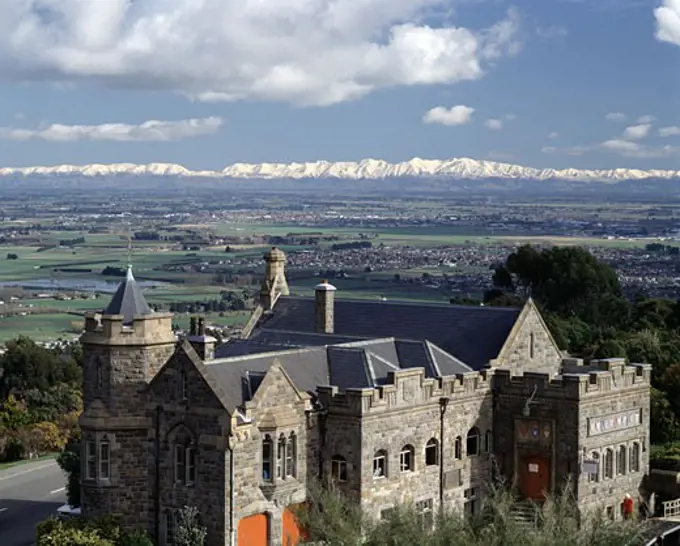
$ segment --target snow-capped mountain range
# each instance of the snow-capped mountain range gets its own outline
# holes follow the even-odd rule
[[[461,158],[442,160],[430,160],[415,158],[405,162],[391,163],[382,160],[368,159],[357,162],[335,162],[321,161],[301,163],[265,163],[257,164],[235,163],[219,171],[193,171],[177,164],[154,163],[143,165],[124,163],[117,164],[63,165],[48,167],[0,168],[0,177],[57,176],[84,176],[89,177],[123,175],[223,178],[228,179],[325,179],[330,178],[354,180],[372,180],[409,177],[466,179],[513,179],[536,180],[614,181],[631,180],[680,178],[680,170],[646,170],[630,169],[590,170],[568,169],[540,169],[499,162]]]

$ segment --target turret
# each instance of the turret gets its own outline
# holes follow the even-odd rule
[[[121,514],[129,525],[145,525],[150,515],[149,487],[143,486],[148,474],[148,434],[151,424],[148,412],[145,388],[173,353],[175,346],[175,337],[171,325],[172,313],[155,313],[147,303],[129,268],[125,280],[121,283],[108,306],[100,313],[88,313],[85,317],[85,330],[81,338],[84,358],[83,381],[84,410],[80,417],[83,470],[82,481],[82,507],[86,515]],[[104,488],[108,491],[106,495],[101,494]]]
[[[337,288],[325,280],[315,287],[315,331],[319,333],[334,333],[334,295]]]
[[[279,296],[283,295],[285,296],[289,295],[289,290],[285,274],[285,269],[286,257],[285,253],[276,247],[271,247],[273,248],[264,255],[265,264],[265,278],[261,286],[260,295],[261,303],[265,311],[271,310]]]

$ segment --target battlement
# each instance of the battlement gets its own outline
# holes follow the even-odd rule
[[[379,410],[394,409],[439,402],[443,398],[449,398],[451,403],[491,393],[492,379],[497,370],[484,370],[440,378],[426,378],[422,367],[388,372],[387,384],[372,388],[362,388],[346,389],[343,393],[335,386],[317,387],[318,399],[325,408],[355,414],[364,414]]]
[[[120,315],[110,315],[90,312],[85,314],[85,329],[80,341],[85,344],[124,345],[145,345],[166,344],[175,341],[175,336],[172,330],[172,313],[155,313],[151,315],[135,316],[131,324],[124,324],[124,317]]]
[[[535,388],[537,397],[570,399],[576,400],[622,390],[637,386],[649,388],[651,379],[651,364],[626,364],[624,359],[611,359],[591,360],[589,365],[584,365],[581,359],[565,359],[561,376],[552,377],[547,374],[525,372],[523,376],[512,376],[509,370],[495,369],[494,387],[507,395],[530,396]]]

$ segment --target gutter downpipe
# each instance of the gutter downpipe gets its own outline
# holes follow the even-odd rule
[[[230,489],[229,493],[230,497],[229,520],[229,540],[230,546],[235,546],[235,511],[234,507],[235,499],[235,471],[234,450],[236,442],[234,435],[230,434],[228,438],[229,461]]]
[[[160,404],[155,407],[155,463],[154,496],[154,505],[155,533],[156,543],[159,544],[161,539],[160,532],[160,457],[160,422],[162,410],[162,406]]]
[[[442,397],[440,400],[440,435],[439,458],[439,501],[440,515],[443,516],[444,512],[444,449],[445,445],[444,434],[444,419],[449,401],[449,397]]]

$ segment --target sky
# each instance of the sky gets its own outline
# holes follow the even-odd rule
[[[467,157],[538,167],[680,169],[680,0],[0,0],[0,167],[104,163],[177,163],[191,169],[219,169],[236,162],[356,161],[367,158],[398,162],[417,157],[434,160]]]

